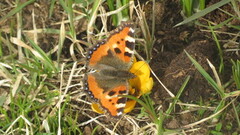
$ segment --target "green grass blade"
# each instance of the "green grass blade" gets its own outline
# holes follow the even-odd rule
[[[122,14],[124,18],[129,18],[129,10],[130,9],[126,8],[124,10],[123,8]],[[128,5],[129,4],[129,0],[122,0],[122,5]]]
[[[74,18],[73,9],[72,4],[73,6],[73,0],[66,0],[65,2],[62,0],[59,1],[61,5],[68,15],[68,17],[70,24],[69,22],[70,26],[70,36],[74,39],[72,40],[76,40],[76,35],[73,18]]]
[[[151,110],[153,109],[149,106],[147,106],[149,105],[136,97],[129,95],[122,95],[122,96],[136,101],[142,106],[143,106],[146,111],[149,115],[150,119],[155,123],[158,123],[158,119],[156,114],[154,110]]]
[[[226,101],[224,99],[222,100],[218,103],[218,105],[214,111],[214,113],[216,113],[225,107]],[[221,115],[221,113],[217,115],[212,119],[213,124],[214,123],[217,121],[218,121],[218,120]]]
[[[47,69],[46,70],[54,72],[57,72],[58,71],[56,67],[54,65],[52,61],[43,50],[30,39],[26,37],[27,38],[29,42],[33,47],[41,56],[42,57],[38,57],[39,59],[40,60],[41,60],[46,67]]]
[[[174,100],[170,107],[167,109],[166,114],[169,115],[170,115],[170,114],[174,108],[181,95],[187,84],[190,78],[190,76],[187,76],[187,77],[179,90],[175,98],[174,99]]]
[[[100,5],[102,2],[102,0],[97,0],[95,1],[94,1],[91,13],[90,12],[89,22],[89,26],[91,26],[92,28],[93,23],[94,23],[97,16],[98,9]]]
[[[217,84],[212,78],[203,68],[199,63],[195,60],[185,51],[184,51],[187,55],[189,59],[190,59],[197,69],[203,76],[208,82],[217,92],[221,97],[222,98],[226,97],[225,96],[224,90],[219,86]]]
[[[228,25],[228,23],[232,21],[234,18],[235,17],[230,17],[232,18],[227,19],[219,24],[212,26],[210,27],[213,29],[218,29],[223,27],[224,25]],[[209,27],[209,26],[208,25],[208,27]]]
[[[240,31],[240,26],[235,25],[227,24],[228,27],[233,28]]]
[[[182,0],[183,8],[184,13],[188,16],[187,17],[191,16],[193,12],[192,13],[193,5],[193,1],[191,0]]]
[[[68,4],[67,2],[68,6],[68,10],[69,8],[68,12],[69,10],[68,15],[70,22],[70,30],[71,36],[75,42],[76,38],[76,33],[74,24],[74,20],[73,7],[72,9],[73,5],[73,1],[71,0],[67,0]]]
[[[123,20],[122,12],[123,11],[119,12],[116,14],[118,19],[117,24],[118,25],[122,24],[121,23],[121,20]],[[122,5],[121,1],[120,0],[116,0],[116,9],[120,8]]]
[[[223,0],[217,3],[212,5],[213,6],[208,7],[201,11],[194,14],[183,21],[175,25],[174,27],[176,27],[190,22],[207,14],[208,13],[209,13],[214,10],[230,2],[232,0]]]
[[[199,9],[202,10],[205,8],[205,0],[199,0]]]
[[[49,17],[50,19],[53,13],[54,8],[56,0],[51,0],[51,2],[49,12]]]
[[[63,1],[65,0],[59,0],[59,2],[63,8],[65,12],[66,10],[67,14],[69,11],[69,7],[68,9],[67,4]]]
[[[212,34],[217,46],[218,50],[218,54],[220,58],[219,73],[222,73],[224,68],[223,59],[223,55],[221,47],[218,39],[217,38],[217,37],[214,31],[213,30],[213,29],[210,24],[209,22],[209,27],[210,29]]]
[[[175,98],[174,99],[173,103],[170,105],[166,112],[164,115],[162,111],[159,112],[159,120],[157,126],[158,132],[159,134],[163,134],[164,128],[163,130],[163,125],[165,118],[165,114],[167,115],[168,116],[172,116],[170,115],[176,104],[180,97],[188,82],[190,78],[190,76],[188,76],[179,90]]]
[[[235,63],[232,59],[233,66],[232,67],[233,80],[234,79],[237,89],[240,90],[240,62],[238,59]]]
[[[232,104],[235,115],[239,129],[240,129],[240,115],[238,110],[237,110],[235,105],[233,101]]]
[[[114,11],[115,10],[114,5],[114,1],[112,0],[107,0],[107,4],[110,10],[110,11]],[[112,21],[114,26],[117,26],[118,19],[116,14],[113,14],[112,17]]]

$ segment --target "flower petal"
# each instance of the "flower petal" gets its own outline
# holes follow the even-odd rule
[[[91,107],[94,112],[100,113],[98,114],[103,114],[105,112],[100,108],[99,104],[95,103],[93,103],[92,102]]]
[[[137,90],[141,92],[139,92],[140,95],[145,94],[151,91],[151,90],[153,86],[153,80],[150,76],[150,68],[148,64],[146,62],[142,61],[137,61],[139,62],[134,63],[131,69],[130,68],[130,72],[136,75],[138,77],[131,79],[130,80],[130,85]]]
[[[153,79],[152,78],[148,78],[148,80],[144,80],[144,82],[142,82],[142,84],[140,88],[140,92],[142,96],[143,95],[151,91],[153,86]]]
[[[136,101],[134,100],[129,100],[129,102],[128,100],[124,109],[124,113],[127,113],[133,110],[136,104]]]
[[[149,77],[150,75],[150,69],[147,63],[143,61],[139,61],[135,63],[134,63],[131,69],[130,68],[130,72],[136,75],[136,76],[140,76]]]

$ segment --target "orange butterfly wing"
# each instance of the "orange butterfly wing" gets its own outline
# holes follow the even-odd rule
[[[132,60],[134,52],[135,38],[134,40],[133,35],[134,31],[132,27],[132,23],[124,23],[114,31],[108,39],[108,40],[102,42],[94,46],[88,51],[87,58],[88,59],[87,64],[87,68],[93,70],[93,72],[87,73],[85,75],[84,88],[92,98],[99,102],[103,108],[107,110],[110,115],[116,117],[120,116],[123,112],[127,99],[120,95],[127,95],[129,88],[128,79],[133,78],[134,75],[128,72],[132,64]]]

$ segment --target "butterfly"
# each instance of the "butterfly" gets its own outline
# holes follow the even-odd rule
[[[122,24],[114,30],[113,30],[108,38],[99,42],[87,51],[86,60],[86,67],[87,71],[84,75],[83,88],[94,101],[99,103],[103,109],[107,111],[107,113],[114,117],[118,117],[122,115],[127,102],[127,98],[120,95],[128,95],[130,87],[129,83],[129,79],[135,78],[135,75],[129,72],[130,69],[133,63],[133,59],[135,46],[134,31],[133,26],[134,26],[132,22],[122,22]]]

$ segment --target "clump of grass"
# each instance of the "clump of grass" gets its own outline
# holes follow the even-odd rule
[[[144,46],[147,57],[146,60],[149,61],[152,59],[152,52],[153,46],[156,40],[154,35],[155,33],[155,16],[154,12],[155,8],[155,0],[153,0],[153,7],[152,24],[152,28],[149,28],[149,24],[148,26],[147,21],[145,14],[143,10],[140,6],[136,6],[139,8],[135,8],[137,14],[139,19],[139,25],[143,34],[143,42],[138,42],[143,46]]]
[[[232,61],[233,67],[232,65],[233,78],[236,85],[237,90],[240,90],[240,62],[238,59],[235,63],[232,59]]]
[[[107,4],[111,12],[112,10],[112,12],[120,8],[124,7],[126,9],[121,10],[123,11],[117,12],[114,14],[113,14],[111,19],[113,23],[114,26],[116,26],[120,25],[121,21],[128,20],[130,19],[129,14],[129,8],[127,8],[125,7],[129,6],[130,2],[129,0],[116,0],[118,1],[107,0]]]
[[[21,13],[27,5],[31,4],[35,1],[30,0],[24,3],[16,3],[17,5],[6,15],[1,19],[1,23],[8,21],[8,19],[17,17],[17,25],[9,25],[11,30],[15,30],[10,34],[5,30],[1,35],[1,48],[5,48],[1,55],[0,70],[1,83],[0,94],[1,92],[0,101],[0,119],[1,134],[22,134],[26,133],[30,134],[41,133],[57,134],[59,132],[64,134],[77,133],[81,133],[80,128],[76,126],[76,118],[73,120],[75,114],[72,112],[68,114],[71,116],[64,115],[64,119],[60,119],[62,115],[66,113],[64,110],[69,107],[65,106],[70,102],[69,96],[63,95],[61,94],[61,90],[65,90],[67,88],[60,88],[58,78],[59,80],[58,73],[64,71],[59,69],[62,67],[60,57],[63,44],[65,38],[65,28],[63,22],[61,29],[49,29],[43,28],[41,32],[44,32],[54,34],[59,34],[58,59],[56,62],[50,56],[52,52],[46,52],[39,47],[37,34],[39,31],[35,29],[32,31],[24,31],[22,28],[22,23],[23,17]],[[26,36],[24,32],[33,34],[33,39]],[[66,32],[69,35],[74,35],[74,32],[70,30]],[[66,87],[66,83],[62,83],[62,87]],[[14,33],[16,28],[18,33]],[[37,24],[33,24],[34,28]],[[57,105],[56,103],[61,104],[63,105]],[[59,124],[63,124],[60,127]],[[60,98],[62,96],[65,98]],[[34,11],[33,16],[34,18]]]
[[[189,17],[196,12],[197,12],[204,9],[205,7],[205,5],[206,1],[204,0],[181,0],[182,10],[183,14],[187,17]]]
[[[185,128],[192,127],[203,122],[210,121],[216,124],[214,128],[210,128],[213,129],[208,132],[214,134],[223,134],[223,130],[227,129],[224,127],[227,123],[223,122],[226,116],[223,114],[228,113],[228,110],[233,110],[239,129],[239,117],[238,113],[239,111],[236,107],[237,100],[236,100],[240,93],[239,88],[239,82],[237,78],[239,78],[238,73],[238,64],[237,66],[238,61],[232,61],[233,65],[232,70],[232,76],[234,77],[225,84],[221,84],[223,83],[221,79],[218,74],[224,74],[225,71],[224,66],[224,57],[223,59],[224,54],[230,51],[235,51],[238,56],[239,54],[236,45],[234,50],[231,46],[231,49],[227,49],[226,43],[223,47],[222,41],[220,41],[221,36],[217,35],[225,32],[217,31],[223,27],[233,28],[239,30],[238,26],[233,25],[229,23],[235,19],[239,20],[239,8],[236,8],[237,2],[235,1],[225,0],[227,1],[221,1],[210,6],[196,13],[191,15],[193,12],[193,1],[181,1],[186,3],[183,8],[184,12],[187,17],[183,22],[178,23],[175,27],[188,23],[195,20],[195,24],[207,30],[201,30],[203,31],[212,33],[212,37],[209,37],[214,40],[218,49],[220,64],[217,71],[210,61],[207,60],[212,70],[214,75],[214,79],[198,64],[196,60],[195,60],[186,52],[187,55],[197,69],[203,76],[213,88],[219,96],[221,100],[217,99],[214,100],[214,104],[218,104],[217,105],[214,110],[212,115],[209,116],[191,124],[184,126]],[[205,15],[217,9],[230,17],[223,21],[218,23],[209,21],[202,18]],[[235,13],[230,13],[221,9],[220,7],[227,4],[234,9]],[[238,44],[235,42],[230,40],[235,40],[238,34],[233,33],[229,32],[228,35],[235,35],[234,39],[229,39],[230,43]],[[208,25],[204,25],[196,19],[200,18],[206,21]],[[231,91],[227,93],[229,85],[230,86],[237,89],[231,89]],[[229,128],[233,128],[230,125]],[[234,133],[236,132],[231,132]]]
[[[131,96],[126,96],[127,98],[135,100],[144,108],[142,112],[143,113],[138,115],[142,117],[145,116],[146,116],[150,118],[150,119],[155,125],[156,130],[154,134],[166,134],[176,132],[178,131],[170,131],[165,129],[163,124],[165,119],[170,117],[178,101],[190,78],[190,76],[188,76],[184,82],[182,86],[179,90],[176,96],[173,97],[173,101],[170,105],[166,111],[166,112],[161,111],[163,110],[156,111],[156,110],[154,107],[154,102],[150,96],[150,94],[147,94],[143,95],[143,100],[141,100],[135,97]]]
[[[198,62],[191,57],[187,52],[185,52],[197,69],[203,76],[213,88],[214,88],[221,98],[221,100],[216,102],[218,102],[218,105],[214,111],[212,117],[208,117],[210,118],[208,119],[213,118],[212,121],[213,122],[215,123],[219,121],[219,119],[222,115],[224,110],[226,111],[226,109],[230,104],[234,104],[234,102],[236,102],[236,96],[237,98],[240,94],[240,90],[236,90],[228,93],[227,94],[224,85],[222,85],[221,81],[214,66],[207,60],[209,64],[213,71],[214,75],[216,79],[214,82],[214,80],[201,66]],[[234,78],[239,76],[238,75],[239,65],[236,65],[233,61],[233,74]],[[238,123],[238,127],[240,125],[239,122],[239,115],[236,113],[239,111],[235,110],[236,118]],[[216,131],[211,131],[214,132],[219,132],[221,128],[218,126],[222,126],[221,125],[217,125],[216,127]],[[237,84],[236,87],[238,87],[238,79],[235,79],[235,84]],[[231,100],[226,100],[229,98],[231,98]],[[234,96],[235,98],[233,98]],[[207,118],[206,120],[208,120]]]
[[[221,1],[210,6],[190,16],[185,19],[183,19],[185,20],[175,25],[175,27],[185,24],[186,24],[203,16],[218,8],[219,8],[224,5],[230,2],[230,0],[224,0],[226,1]],[[186,14],[191,14],[193,10],[192,8],[194,7],[188,6],[193,4],[188,4],[186,3],[184,6],[191,9],[188,10],[191,10],[186,12],[190,12]],[[189,3],[191,1],[188,2]]]

